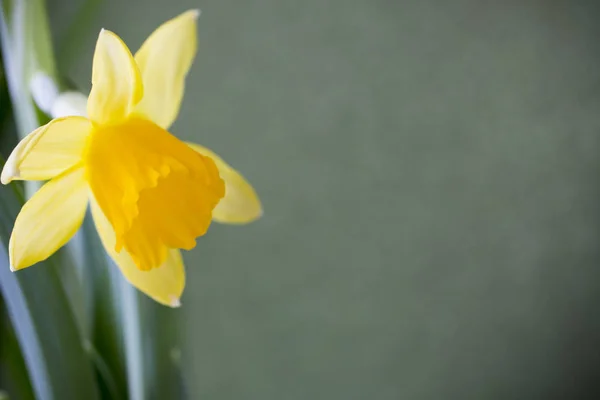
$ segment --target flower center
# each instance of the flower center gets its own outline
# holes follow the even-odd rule
[[[224,195],[224,184],[212,159],[201,155],[163,129],[151,122],[140,118],[132,118],[119,125],[97,127],[90,136],[84,158],[86,165],[86,178],[96,200],[115,231],[117,253],[125,248],[139,269],[147,270],[160,266],[165,259],[169,248],[191,249],[196,246],[195,239],[204,234],[210,225],[213,209]]]

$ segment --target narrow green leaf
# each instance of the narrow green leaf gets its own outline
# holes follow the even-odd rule
[[[0,321],[0,387],[5,390],[12,398],[24,400],[34,400],[34,394],[28,376],[27,370],[13,329],[11,325],[2,301]],[[0,268],[8,268],[5,259],[0,259]]]
[[[0,38],[2,42],[3,61],[6,79],[12,100],[15,117],[20,136],[24,135],[38,127],[37,111],[32,101],[29,91],[29,81],[35,71],[42,71],[52,78],[56,75],[45,8],[43,0],[0,0]]]
[[[153,350],[148,355],[145,370],[146,382],[151,399],[184,399],[188,397],[182,374],[181,363],[182,350],[181,346],[180,325],[181,310],[164,307],[138,292],[140,298],[140,309],[144,330],[148,329],[154,334],[141,336],[145,339],[145,347]]]
[[[25,360],[36,396],[40,399],[64,399],[75,398],[96,399],[98,394],[91,364],[87,356],[71,309],[54,266],[49,261],[40,263],[34,267],[14,273],[10,271],[6,264],[7,256],[6,248],[12,224],[1,223],[0,236],[2,243],[0,247],[0,259],[4,260],[0,267],[0,287]],[[4,223],[8,217],[14,218],[20,207],[20,202],[12,187],[0,186],[0,200],[3,206],[1,211]]]
[[[123,282],[124,322],[128,360],[130,384],[135,384],[134,391],[130,390],[130,399],[187,399],[180,362],[182,349],[181,344],[179,318],[181,314],[178,310],[165,307],[152,300],[138,291],[126,282]],[[143,330],[152,334],[141,334]]]
[[[96,362],[99,371],[107,390],[111,392],[111,399],[127,398],[127,384],[125,370],[125,359],[121,326],[121,311],[120,294],[116,285],[121,278],[113,265],[110,265],[97,233],[90,213],[88,213],[81,229],[71,243],[77,264],[81,266],[82,283],[85,291],[85,310],[87,333],[96,354],[95,360],[99,361],[100,354],[102,367]]]

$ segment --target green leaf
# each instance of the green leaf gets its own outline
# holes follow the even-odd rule
[[[36,71],[42,71],[47,75],[54,78],[56,74],[45,8],[43,0],[0,0],[0,35],[6,79],[12,100],[15,117],[20,136],[27,134],[39,126],[37,112],[28,89],[30,79]]]
[[[127,386],[125,370],[125,359],[122,334],[120,294],[118,288],[119,273],[109,261],[97,233],[89,211],[81,229],[71,243],[77,263],[81,268],[82,282],[85,294],[85,322],[87,334],[90,339],[96,365],[101,377],[101,383],[112,399],[121,399],[127,397]]]
[[[27,366],[36,397],[40,399],[98,398],[98,393],[91,363],[87,355],[70,306],[55,268],[50,261],[42,262],[31,268],[14,273],[7,266],[7,243],[14,219],[22,203],[14,191],[14,187],[0,186],[0,200],[3,207],[0,211],[3,218],[0,227],[0,236],[2,243],[0,250],[0,287]]]
[[[2,305],[0,320],[0,387],[5,390],[12,398],[24,400],[34,400],[34,394],[28,376],[26,366],[19,348],[16,336],[4,309],[4,303]],[[4,258],[0,262],[0,268],[8,267]]]
[[[187,399],[180,362],[182,350],[181,345],[179,318],[181,314],[179,310],[166,307],[157,303],[141,293],[123,279],[122,281],[123,303],[123,327],[125,335],[125,343],[127,351],[128,375],[130,386],[130,399]]]

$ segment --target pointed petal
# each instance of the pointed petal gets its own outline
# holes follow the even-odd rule
[[[118,254],[115,250],[115,234],[111,225],[102,212],[95,200],[91,200],[91,209],[97,230],[104,246],[106,250],[118,266],[126,279],[135,287],[156,301],[167,306],[176,307],[180,306],[180,300],[185,284],[185,272],[182,258],[179,250],[174,249],[170,249],[166,259],[160,267],[145,271],[140,270],[135,264],[129,254],[123,249]]]
[[[91,123],[84,117],[66,117],[52,120],[47,124],[37,129],[25,137],[12,152],[5,164],[0,178],[2,183],[6,184],[14,180],[48,180],[67,170],[80,161],[88,135],[91,130]]]
[[[142,98],[143,88],[139,70],[128,48],[118,36],[112,32],[103,29],[98,38],[93,60],[92,79],[92,88],[88,100],[87,109],[89,117],[94,123],[101,124],[116,123],[129,115],[133,108]]]
[[[41,187],[23,207],[16,220],[9,243],[9,250],[11,269],[16,270],[28,267],[47,258],[69,241],[79,228],[83,220],[87,206],[89,192],[84,179],[84,172],[81,167],[68,171],[50,181]]]
[[[191,143],[187,143],[191,148],[204,155],[213,159],[225,184],[225,195],[213,210],[213,220],[221,223],[238,224],[244,224],[249,223],[261,217],[263,212],[260,201],[254,189],[245,179],[242,175],[230,166],[216,154],[210,150],[197,144]]]
[[[197,44],[196,33],[196,21],[199,14],[198,10],[190,10],[163,24],[150,35],[135,55],[135,59],[141,71],[145,93],[143,98],[135,109],[162,127],[167,129],[177,117],[184,91],[184,82],[196,53]]]

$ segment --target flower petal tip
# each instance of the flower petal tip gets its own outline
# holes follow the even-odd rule
[[[171,295],[170,298],[170,306],[174,308],[178,308],[181,307],[181,302],[179,298],[173,295]]]
[[[98,35],[98,39],[96,40],[100,41],[102,37],[108,33],[109,31],[108,32],[105,28],[101,28],[99,33]]]
[[[199,9],[193,9],[188,12],[195,18],[198,19],[201,14],[201,10]]]
[[[0,174],[0,182],[5,185],[10,183],[14,179],[19,177],[19,171],[13,160],[12,161],[10,156]]]
[[[112,33],[111,31],[105,28],[101,28],[99,34],[98,38],[99,37],[100,38],[104,36]]]
[[[9,266],[11,272],[16,272],[21,270],[27,267],[27,265],[22,265],[24,264],[19,265],[18,262],[16,265],[11,263]]]
[[[262,218],[264,214],[264,210],[261,208],[253,215],[252,215],[245,219],[238,222],[239,225],[244,225],[256,222]]]

